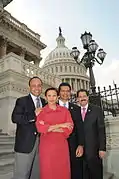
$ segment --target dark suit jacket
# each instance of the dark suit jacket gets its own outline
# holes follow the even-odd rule
[[[35,123],[35,122],[36,121],[32,122],[33,119],[36,119],[35,112],[35,108],[34,103],[32,99],[30,94],[27,96],[25,96],[17,99],[16,102],[15,107],[12,114],[12,122],[17,124],[15,142],[15,150],[16,152],[25,153],[30,153],[33,149],[35,142],[37,134]],[[45,103],[45,101],[42,97],[41,99],[42,104],[44,107]]]
[[[84,127],[84,146],[85,156],[88,158],[96,157],[98,154],[99,150],[105,151],[106,149],[106,137],[105,130],[104,117],[102,111],[100,107],[89,104],[85,118],[83,123]],[[80,118],[81,116],[81,107],[80,109]]]
[[[83,124],[82,119],[80,115],[80,107],[75,104],[69,102],[69,110],[74,124],[74,128],[68,139],[70,154],[70,155],[74,155],[75,158],[75,155],[76,149],[78,145],[82,145],[83,147],[84,143],[84,139]]]
[[[83,147],[84,143],[84,136],[83,125],[82,118],[80,116],[80,110],[79,106],[75,105],[77,104],[69,103],[69,109],[72,119],[74,123],[74,127],[73,131],[70,135],[68,139],[69,142],[72,148],[73,147],[76,149],[78,145],[82,145]]]

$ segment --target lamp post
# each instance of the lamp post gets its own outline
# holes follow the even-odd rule
[[[90,83],[90,87],[91,93],[95,94],[96,90],[95,84],[95,80],[93,71],[93,67],[95,63],[96,62],[101,65],[103,62],[106,55],[106,53],[102,50],[104,49],[100,49],[98,50],[98,49],[98,44],[93,40],[92,39],[92,35],[89,31],[89,33],[85,32],[85,33],[81,35],[81,39],[82,41],[83,47],[86,51],[83,56],[81,60],[79,60],[80,51],[76,48],[78,47],[73,47],[71,52],[70,54],[80,66],[81,63],[83,63],[87,70],[89,68]],[[97,54],[97,58],[96,55],[96,53]],[[97,51],[97,50],[99,51],[97,52]]]

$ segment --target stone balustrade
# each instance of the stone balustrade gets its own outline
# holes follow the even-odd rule
[[[39,41],[40,41],[40,35],[36,33],[30,29],[23,23],[22,23],[12,16],[8,11],[4,10],[2,14],[3,17],[4,15],[4,19],[7,21],[12,23],[12,24],[25,32],[26,32],[27,36],[29,34],[30,35]]]
[[[113,173],[116,179],[119,179],[119,116],[117,117],[113,117],[109,116],[111,117],[107,117],[105,121],[106,126],[106,130],[107,144],[107,152],[106,157],[104,161],[104,167],[107,172]]]
[[[30,63],[19,56],[13,53],[10,53],[8,54],[1,59],[0,60],[0,73],[4,72],[8,70],[11,70],[17,72],[21,74],[23,74],[29,77],[38,76],[43,80],[43,83],[48,84],[48,85],[57,87],[59,84],[60,82],[61,84],[61,79],[55,75],[44,72],[40,67],[38,67],[35,65],[31,63]]]

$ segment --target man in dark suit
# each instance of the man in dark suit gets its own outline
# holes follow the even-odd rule
[[[36,128],[35,123],[36,117],[39,113],[41,109],[45,104],[45,100],[44,99],[40,97],[40,95],[42,91],[42,81],[38,76],[31,78],[29,81],[30,94],[27,96],[22,97],[17,99],[16,102],[12,115],[12,122],[17,124],[16,125],[16,129],[15,146],[15,166],[13,179],[38,179],[40,178],[38,170],[39,170],[38,157],[38,151],[39,137]]]
[[[80,109],[77,105],[69,102],[69,101],[71,94],[71,86],[67,83],[61,83],[59,86],[59,97],[60,95],[59,101],[59,105],[64,106],[68,108],[71,114],[73,122],[74,122],[74,128],[72,133],[68,139],[69,149],[70,154],[71,172],[71,179],[82,179],[82,162],[79,157],[81,157],[83,154],[83,145],[84,141],[83,134],[83,123],[80,116],[79,117]]]
[[[106,147],[106,138],[105,129],[104,118],[103,113],[100,107],[96,106],[93,105],[88,103],[89,98],[88,97],[88,93],[86,90],[82,89],[77,92],[77,98],[78,102],[80,105],[80,117],[82,117],[82,119],[84,127],[84,147],[83,164],[84,173],[83,178],[86,179],[103,179],[103,171],[102,160],[105,155]]]

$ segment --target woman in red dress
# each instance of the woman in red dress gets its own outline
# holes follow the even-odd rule
[[[40,113],[37,117],[36,126],[39,133],[41,133],[40,139],[39,150],[40,171],[40,179],[70,179],[70,168],[69,153],[67,139],[73,128],[73,124],[70,113],[69,112],[67,108],[59,106],[56,103],[58,99],[58,93],[56,89],[54,88],[50,88],[46,90],[45,95],[48,102],[48,104],[43,108],[42,109]]]

